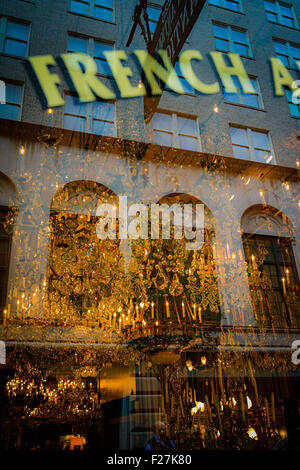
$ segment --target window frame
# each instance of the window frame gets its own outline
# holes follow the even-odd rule
[[[154,132],[158,132],[171,135],[172,143],[172,148],[179,149],[185,151],[193,151],[202,152],[202,146],[200,130],[199,122],[198,117],[187,116],[187,115],[175,112],[158,109],[155,114],[163,114],[167,115],[171,117],[171,130],[169,131],[164,130],[154,127],[152,122],[152,140],[154,144]],[[196,137],[191,135],[180,133],[178,130],[178,117],[180,118],[193,120],[195,123],[197,135]],[[180,136],[193,138],[196,142],[197,140],[198,149],[196,150],[185,149],[185,148],[179,146],[179,138]]]
[[[270,3],[274,4],[276,11],[276,13],[266,10],[265,0],[264,3],[264,7],[268,23],[269,22],[282,26],[295,29],[299,29],[299,26],[295,12],[292,4],[288,4],[283,2],[279,2],[278,0],[266,0]],[[280,7],[282,6],[291,9],[291,13],[294,24],[293,26],[287,25],[282,22],[282,18],[286,16],[282,14],[281,8]],[[277,16],[277,22],[273,21],[268,18],[267,13],[271,13]]]
[[[18,122],[22,120],[23,107],[24,95],[24,89],[25,85],[24,82],[21,82],[13,80],[0,77],[0,80],[4,81],[5,85],[11,85],[18,86],[21,88],[21,92],[20,94],[21,98],[20,101],[20,105],[18,106],[19,110],[18,119],[4,118],[0,118],[1,119],[9,119]],[[6,102],[4,105],[5,107],[5,104],[9,104],[6,98]],[[15,103],[12,103],[12,105],[15,105]],[[6,97],[7,99],[7,95],[6,93]],[[1,103],[0,106],[2,106]]]
[[[95,56],[95,43],[99,43],[105,45],[111,46],[114,51],[115,49],[115,43],[96,38],[89,36],[83,36],[75,34],[71,32],[68,32],[68,39],[67,52],[72,53],[76,51],[70,51],[69,48],[69,40],[71,37],[84,40],[87,41],[87,54],[93,58],[95,60],[102,60],[101,58]],[[110,69],[110,75],[103,74],[97,71],[97,76],[105,78],[110,80],[115,78],[114,77],[112,72]],[[107,63],[104,59],[103,60],[103,62]]]
[[[92,102],[86,103],[81,103],[86,107],[86,111],[85,115],[75,114],[66,112],[66,104],[64,105],[63,120],[63,129],[68,130],[75,132],[81,132],[88,133],[94,135],[101,135],[109,137],[117,137],[116,106],[116,101],[112,100],[102,100],[98,99],[98,100]],[[98,121],[111,123],[111,121],[103,121],[94,117],[93,112],[93,105],[98,102],[96,101],[100,102],[113,104],[113,116],[114,132],[112,136],[105,134],[100,134],[93,132],[93,121]],[[85,122],[85,130],[72,130],[65,127],[64,122],[65,116],[70,116],[80,118],[84,118]],[[77,98],[76,93],[65,90],[64,96],[69,96]]]
[[[244,46],[246,45],[248,48],[248,55],[238,54],[242,57],[249,59],[253,59],[254,57],[248,30],[234,26],[215,21],[213,21],[211,25],[221,27],[225,29],[226,29],[227,33],[228,39],[220,38],[216,38],[216,37],[213,30],[213,34],[214,40],[219,39],[221,39],[228,42],[229,46],[229,51],[224,51],[216,47],[216,41],[215,43],[215,47],[216,51],[219,51],[225,53],[231,53],[235,52],[233,49],[233,45],[237,42],[233,40],[233,38],[232,31],[236,31],[245,34],[247,40],[246,44],[238,43]]]
[[[29,54],[30,43],[31,29],[31,23],[19,19],[3,16],[0,19],[0,54],[6,56],[12,57],[25,60]],[[6,36],[7,26],[8,22],[22,25],[28,27],[28,36],[26,42],[15,38]],[[13,40],[17,42],[24,43],[26,44],[26,50],[24,56],[20,56],[12,54],[5,52],[5,43],[7,38]]]
[[[86,16],[86,14],[74,11],[71,8],[71,4],[72,0],[69,0],[69,5],[68,12],[74,14],[87,17],[92,18],[99,21],[103,21],[109,23],[115,23],[116,14],[115,10],[116,6],[115,0],[112,0],[113,5],[112,9],[106,7],[102,7],[97,5],[96,6],[108,11],[112,11],[112,20],[103,19],[98,17],[94,16],[95,6],[95,0],[84,0],[80,2],[80,0],[74,0],[79,2],[80,3],[88,3],[88,8],[89,12]]]
[[[225,3],[224,4],[224,0],[220,0],[220,5],[216,5],[213,3],[210,2],[213,0],[209,0],[208,3],[209,6],[212,6],[225,9],[232,12],[237,13],[244,13],[242,2],[242,0],[236,0],[237,5],[238,3],[239,9],[238,11],[237,11],[227,7]]]
[[[238,103],[231,101],[230,101],[225,97],[232,94],[233,93],[227,93],[226,95],[226,91],[224,86],[222,86],[224,99],[224,103],[227,104],[248,108],[256,110],[265,111],[265,109],[261,88],[259,82],[258,77],[249,75],[249,77],[251,81],[255,81],[256,89],[257,92],[255,94],[251,94],[250,96],[254,95],[255,97],[256,95],[259,103],[259,106],[257,107],[242,103],[241,100],[242,94],[240,93],[241,89],[241,87],[239,88],[239,92],[234,94],[238,97],[239,101]]]
[[[262,163],[272,165],[276,165],[276,158],[274,150],[270,131],[237,125],[229,122],[230,136],[231,140],[232,148],[236,147],[245,148],[249,149],[249,154],[250,158],[246,161],[250,161],[258,163]],[[242,129],[242,130],[246,131],[246,135],[248,146],[235,144],[232,140],[231,131],[232,128]],[[253,142],[252,132],[262,133],[266,135],[269,143],[269,149],[265,149],[256,147]],[[255,159],[255,149],[260,150],[264,150],[269,152],[272,156],[272,160],[269,162],[261,162]],[[239,159],[239,158],[235,156],[233,151],[233,158]]]
[[[295,64],[295,61],[293,60],[293,56],[291,52],[291,48],[294,47],[298,49],[299,49],[299,55],[300,53],[300,44],[294,43],[289,41],[276,38],[273,37],[272,40],[275,53],[276,57],[281,60],[281,57],[278,57],[278,54],[281,56],[287,57],[288,63],[287,69],[288,67],[289,69],[299,71],[299,67],[297,67],[297,64],[294,68],[293,64]],[[275,44],[276,42],[280,44],[285,45],[287,49],[287,55],[276,53]],[[300,58],[298,62],[300,63]]]
[[[289,89],[285,89],[285,93],[287,101],[288,104],[291,117],[295,118],[296,119],[300,119],[300,104],[293,103],[292,100],[293,91],[292,91]],[[295,106],[298,108],[298,112],[299,114],[297,116],[293,114],[291,110],[291,106]],[[289,96],[290,94],[290,98]]]
[[[4,288],[6,292],[3,293],[3,298],[5,298],[5,302],[2,306],[1,301],[1,296],[0,299],[0,314],[3,315],[3,310],[5,309],[7,301],[8,295],[8,286],[9,276],[11,265],[11,251],[12,247],[13,231],[14,227],[12,227],[12,231],[11,233],[3,234],[5,233],[0,233],[0,239],[7,240],[7,258],[8,262],[7,265],[0,266],[0,271],[6,273],[5,286]],[[0,205],[0,212],[4,214],[8,214],[10,209],[12,209],[12,206],[10,206]],[[2,319],[3,321],[3,316]]]

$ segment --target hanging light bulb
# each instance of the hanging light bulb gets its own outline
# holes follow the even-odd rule
[[[207,361],[206,356],[202,356],[201,359],[201,363],[202,365],[206,365]]]
[[[258,440],[257,439],[257,434],[255,430],[253,429],[255,428],[250,427],[252,428],[249,428],[247,432],[249,437],[252,439]]]
[[[142,88],[143,86],[143,84],[141,80],[140,80],[138,84],[138,88]]]
[[[186,365],[189,371],[192,371],[193,369],[192,361],[191,360],[187,360],[186,363]]]
[[[25,154],[25,148],[23,144],[20,148],[20,154],[23,155]]]
[[[47,112],[49,113],[47,114],[53,114],[53,109],[52,108],[48,108]]]
[[[219,112],[219,108],[218,108],[217,104],[215,104],[213,110],[216,114],[217,113]]]

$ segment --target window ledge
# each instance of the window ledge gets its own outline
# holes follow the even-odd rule
[[[254,56],[247,56],[241,55],[239,54],[240,57],[244,59],[251,60],[255,61],[256,60]],[[220,52],[224,54],[228,54],[233,52],[231,51],[223,51],[219,49],[216,48],[215,51]]]
[[[291,115],[289,116],[293,119],[300,120],[300,117],[295,116]]]
[[[266,113],[267,111],[265,109],[261,108],[254,107],[247,105],[236,103],[234,103],[227,101],[224,100],[224,104],[227,104],[240,107],[248,109],[252,109],[252,110],[264,112]]]
[[[299,31],[299,27],[284,25],[280,23],[272,22],[274,21],[267,20],[267,22],[272,24],[275,25],[282,27],[287,28],[294,31]]]
[[[115,21],[110,21],[98,18],[92,16],[86,15],[79,13],[74,12],[70,10],[67,10],[67,13],[78,16],[85,18],[94,20],[102,22],[116,26],[117,25]]]
[[[11,58],[20,60],[25,61],[27,60],[27,57],[17,56],[11,54],[3,53],[5,52],[1,53],[0,52],[0,56],[7,57],[7,58]]]
[[[237,14],[239,14],[243,16],[247,16],[246,15],[244,12],[238,11],[233,10],[225,7],[223,7],[219,5],[208,4],[209,7],[217,8],[218,9],[225,10],[232,13]]]

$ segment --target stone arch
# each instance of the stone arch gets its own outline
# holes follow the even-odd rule
[[[247,233],[273,236],[294,238],[294,229],[288,217],[281,211],[271,206],[259,205],[255,205],[246,209],[241,218],[241,229],[242,233]]]

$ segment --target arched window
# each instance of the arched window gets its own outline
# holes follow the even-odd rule
[[[48,284],[46,306],[48,310],[47,318],[59,324],[81,324],[104,325],[108,319],[107,308],[104,299],[114,299],[112,281],[115,277],[116,283],[122,273],[118,239],[101,240],[97,238],[96,230],[99,219],[95,214],[100,203],[109,203],[116,207],[117,200],[115,194],[105,186],[91,181],[75,181],[64,186],[56,194],[52,202],[50,220],[50,252],[48,268]]]
[[[208,209],[204,206],[204,227],[196,227],[196,212],[201,210],[196,205],[203,206],[201,201],[187,194],[171,194],[159,200],[157,206],[162,208],[164,204],[167,208],[165,219],[160,215],[158,221],[156,221],[151,208],[151,225],[148,232],[152,234],[152,240],[138,240],[132,243],[133,258],[138,265],[137,271],[138,275],[136,284],[138,297],[140,304],[135,305],[138,313],[141,304],[141,314],[135,316],[140,320],[145,319],[148,324],[167,325],[193,326],[202,324],[220,323],[220,305],[214,258],[214,236],[213,219]],[[200,249],[187,248],[187,243],[192,244],[196,241],[189,238],[199,232],[203,233],[203,244]],[[176,217],[173,211],[169,212],[169,208],[177,204],[178,211]],[[157,239],[153,239],[153,226],[156,222],[156,234],[160,228]],[[163,223],[167,231],[165,237],[162,236]],[[177,230],[181,235],[174,236]],[[187,214],[185,221],[182,214]],[[166,236],[169,231],[170,226],[170,236]]]
[[[269,327],[300,327],[300,309],[299,282],[293,247],[294,243],[293,231],[290,222],[281,211],[276,211],[273,207],[254,206],[246,211],[242,219],[243,240],[245,255],[248,267],[248,275],[253,306],[258,324]]]

